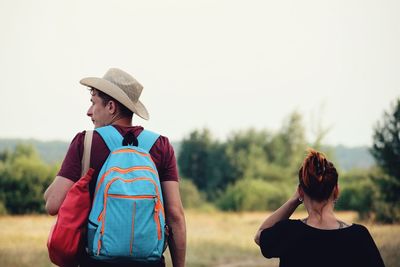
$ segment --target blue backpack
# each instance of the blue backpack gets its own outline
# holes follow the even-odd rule
[[[107,145],[111,152],[102,167],[97,180],[92,208],[89,216],[88,229],[88,254],[95,259],[105,261],[143,261],[148,262],[160,260],[166,247],[165,236],[165,218],[161,188],[156,166],[152,160],[149,151],[160,135],[144,130],[137,138],[138,146],[129,145],[122,145],[124,139],[118,131],[112,126],[107,126],[96,129]]]

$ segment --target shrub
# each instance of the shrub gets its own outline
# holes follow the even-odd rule
[[[6,215],[7,214],[7,210],[3,202],[1,200],[0,203],[0,215]]]
[[[353,210],[358,212],[361,218],[367,218],[371,215],[374,196],[375,196],[373,185],[370,183],[364,183],[362,184],[353,184],[346,187],[342,190],[336,206],[337,210]]]
[[[186,208],[197,208],[203,205],[205,201],[203,197],[198,190],[194,183],[190,180],[183,178],[180,181],[180,192],[183,205]]]
[[[387,223],[395,223],[400,221],[400,207],[399,203],[394,199],[398,199],[399,190],[394,190],[394,188],[400,188],[400,182],[394,179],[388,175],[382,173],[374,174],[373,179],[374,183],[380,188],[379,193],[374,205],[374,209],[376,214],[376,220],[380,222]]]
[[[243,211],[270,210],[275,210],[287,200],[288,196],[287,189],[280,183],[270,183],[257,179],[242,179],[227,188],[220,198],[217,203],[222,210]]]
[[[373,182],[370,176],[370,171],[356,170],[351,171],[351,172],[344,174],[339,184],[340,188],[340,193],[338,201],[335,207],[339,210],[353,210],[358,212],[360,218],[364,219],[369,218],[372,214],[374,210],[374,203],[377,198],[378,194],[378,188]]]
[[[0,166],[0,199],[3,208],[8,214],[40,213],[44,212],[44,206],[43,195],[45,188],[49,185],[55,174],[55,170],[54,167],[47,165],[41,160],[33,147],[26,145],[18,145],[13,153],[7,153],[6,157],[4,153],[0,157],[2,160]]]

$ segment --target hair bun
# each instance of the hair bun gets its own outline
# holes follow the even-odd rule
[[[325,155],[312,149],[308,149],[308,154],[305,159],[302,166],[299,171],[299,180],[300,184],[307,194],[314,198],[319,200],[326,199],[329,195],[333,188],[337,183],[338,175],[336,170],[332,163],[327,160]]]
[[[317,155],[314,156],[313,163],[315,171],[315,175],[318,181],[321,181],[326,171],[327,165],[327,161],[325,157],[319,153],[317,151]]]

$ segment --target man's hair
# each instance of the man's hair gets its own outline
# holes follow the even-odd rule
[[[332,193],[332,192],[338,181],[338,175],[337,171],[332,162],[328,161],[325,156],[325,155],[312,149],[309,149],[309,152],[304,161],[299,171],[299,183],[301,187],[304,191],[309,197],[318,201],[323,201],[328,199]]]
[[[95,88],[90,88],[90,93],[93,95],[95,92],[101,98],[104,106],[110,101],[114,101],[116,104],[117,108],[119,112],[122,117],[127,117],[132,118],[133,114],[133,112],[118,101],[114,99],[114,98]]]

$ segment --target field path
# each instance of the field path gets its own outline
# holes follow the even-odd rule
[[[277,259],[265,259],[261,258],[259,259],[247,259],[243,261],[239,261],[230,263],[226,263],[217,265],[214,267],[275,267],[279,266],[279,260]]]

